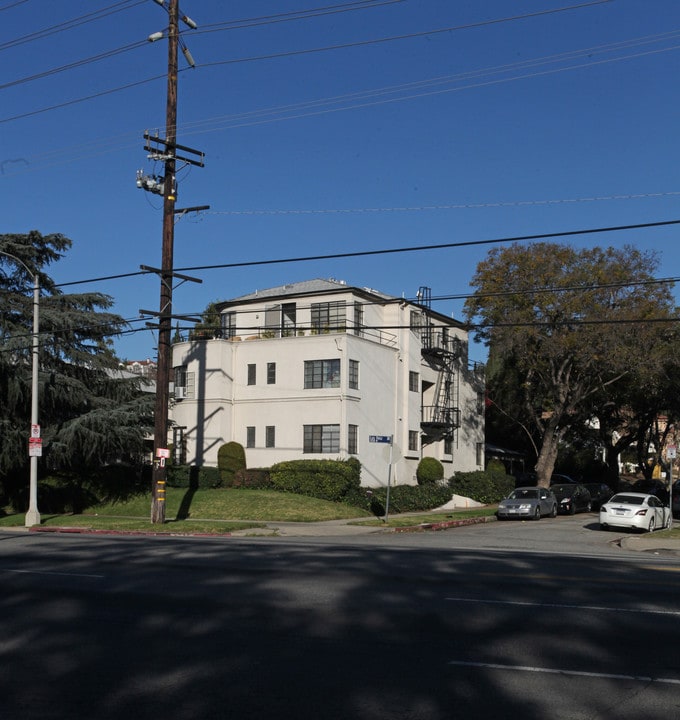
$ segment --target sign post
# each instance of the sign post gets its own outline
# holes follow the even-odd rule
[[[384,521],[387,524],[389,517],[389,509],[391,480],[391,470],[393,458],[393,435],[369,435],[369,442],[389,444],[389,458],[388,473],[385,512]]]
[[[667,446],[666,455],[669,467],[669,506],[671,514],[671,528],[673,523],[673,463],[676,457],[676,446],[674,445]]]

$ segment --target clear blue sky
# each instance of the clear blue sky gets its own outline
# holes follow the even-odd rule
[[[677,0],[614,0],[582,6],[568,0],[422,0],[347,2],[340,0],[184,0],[179,7],[200,26],[182,35],[198,67],[189,70],[180,55],[178,142],[206,153],[206,166],[180,171],[178,207],[211,205],[210,212],[178,221],[175,235],[175,268],[183,268],[481,240],[678,219],[680,4]],[[136,188],[135,170],[155,171],[142,147],[144,130],[165,129],[167,42],[146,43],[146,36],[167,26],[167,14],[155,1],[0,0],[0,233],[61,232],[73,240],[73,248],[50,272],[59,284],[139,271],[139,265],[161,265],[161,198]],[[473,247],[188,272],[203,284],[186,283],[174,290],[175,313],[199,313],[208,304],[288,282],[331,277],[411,299],[426,285],[434,298],[470,293],[470,278],[490,246]],[[159,283],[155,274],[63,287],[64,291],[97,290],[115,298],[114,309],[139,330],[115,341],[118,354],[130,360],[155,356],[155,337],[139,319],[139,308],[158,309]],[[564,238],[578,247],[632,245],[661,253],[661,277],[680,276],[677,228],[670,227]],[[460,320],[463,300],[436,300],[433,308]],[[471,359],[483,359],[483,349],[473,348]],[[83,61],[129,47],[95,62]]]

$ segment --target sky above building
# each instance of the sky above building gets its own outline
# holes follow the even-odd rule
[[[659,254],[659,277],[680,277],[676,225],[589,233],[579,231],[661,223],[680,219],[677,133],[679,104],[675,87],[680,63],[680,4],[675,0],[608,0],[585,2],[562,0],[367,0],[360,2],[292,0],[182,0],[180,10],[199,25],[195,30],[183,24],[181,37],[197,66],[191,69],[180,53],[177,142],[205,153],[205,168],[178,165],[178,208],[210,205],[207,211],[177,215],[173,266],[202,283],[175,281],[173,312],[197,315],[208,305],[266,288],[314,278],[332,278],[412,300],[427,286],[434,310],[459,320],[475,269],[491,249],[517,238],[575,232],[554,239],[578,247],[632,246]],[[136,187],[136,170],[162,175],[163,165],[146,158],[143,134],[165,134],[167,41],[147,42],[148,35],[167,28],[167,10],[153,0],[82,2],[75,0],[0,0],[0,233],[63,233],[74,247],[49,270],[64,292],[99,291],[114,298],[113,310],[129,321],[130,331],[114,341],[121,359],[155,357],[156,338],[139,309],[159,309],[159,279],[139,267],[161,265],[162,198]],[[473,346],[470,359],[484,360],[484,348]]]

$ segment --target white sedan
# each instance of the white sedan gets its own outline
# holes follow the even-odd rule
[[[621,492],[613,496],[600,507],[600,528],[605,530],[612,526],[652,532],[656,529],[667,528],[671,526],[672,516],[670,508],[662,503],[656,496],[647,494],[631,492]]]

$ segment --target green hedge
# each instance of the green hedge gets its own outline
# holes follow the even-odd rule
[[[222,481],[219,469],[215,467],[201,466],[174,465],[168,467],[166,481],[168,486],[179,488],[204,489],[212,489],[222,487]]]
[[[233,481],[232,486],[240,488],[261,489],[272,489],[272,482],[270,476],[270,468],[248,468],[236,471]]]
[[[346,502],[346,498],[357,492],[360,487],[360,478],[361,464],[356,460],[352,458],[348,460],[305,460],[287,461],[273,465],[270,470],[271,488],[281,492],[288,492],[336,502]]]
[[[493,471],[482,471],[462,472],[458,473],[448,481],[450,487],[454,494],[470,498],[475,501],[485,504],[495,503],[506,497],[514,489],[515,483],[512,476],[492,470]]]
[[[417,512],[431,510],[443,506],[451,500],[452,492],[446,485],[398,485],[390,488],[389,513]],[[387,487],[364,489],[364,498],[362,506],[369,510],[377,516],[385,515],[387,498]]]

